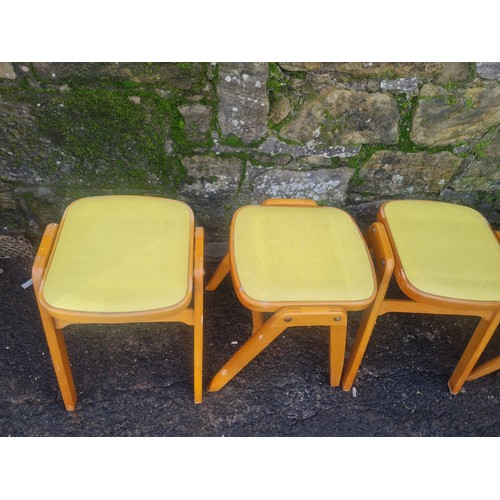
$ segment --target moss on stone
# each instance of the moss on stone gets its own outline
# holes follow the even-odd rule
[[[479,159],[488,157],[486,151],[491,144],[491,140],[483,140],[479,142],[474,146],[473,151],[474,155]]]
[[[474,106],[474,100],[470,97],[465,97],[464,100],[464,102],[466,109],[472,109]]]
[[[476,63],[468,63],[468,75],[465,83],[467,84],[473,81],[477,76],[477,70]]]
[[[333,168],[337,168],[341,166],[341,161],[339,157],[332,157],[331,160],[331,165]]]
[[[416,96],[410,97],[403,93],[395,95],[400,116],[398,125],[399,135],[398,143],[396,147],[388,147],[384,149],[395,150],[408,153],[421,152],[436,153],[444,151],[448,151],[453,152],[453,145],[443,146],[430,146],[416,145],[411,139],[411,131],[413,124],[413,120],[420,97]],[[456,88],[456,84],[450,82],[449,87],[452,88]]]
[[[64,83],[76,88],[93,87],[96,83],[102,88],[147,88],[152,89],[160,85],[171,89],[183,88],[185,92],[198,93],[206,83],[206,63],[178,63],[137,62],[125,64],[121,63],[119,68],[109,63],[61,63],[61,74],[58,73],[56,81],[49,77],[46,70],[37,71],[36,65],[31,65],[31,71],[34,79],[38,85],[46,87]],[[184,85],[189,82],[188,87]]]
[[[417,96],[409,97],[405,94],[400,93],[396,95],[396,99],[399,111],[400,117],[398,125],[399,134],[398,149],[407,152],[414,152],[418,150],[411,140],[410,135],[413,119],[413,118],[418,100]]]
[[[383,80],[394,80],[400,78],[400,76],[395,71],[391,70],[388,70],[383,72],[378,75],[376,74],[372,76],[379,78]]]
[[[444,82],[439,85],[447,91],[447,92],[452,93],[456,92],[458,88],[458,84],[455,82]]]
[[[359,186],[363,184],[364,182],[364,180],[360,178],[360,169],[356,169],[354,173],[349,182],[350,185],[355,186]]]
[[[466,84],[462,82],[461,84],[454,82],[446,82],[439,85],[449,93],[446,97],[446,102],[449,106],[453,106],[457,104],[463,104],[467,110],[474,108],[474,100],[469,96],[464,95],[464,88]],[[435,98],[439,98],[443,99],[443,96],[432,96]]]
[[[229,134],[223,138],[223,142],[224,144],[229,146],[238,148],[241,147],[247,147],[247,144],[243,142],[240,138],[233,134]]]
[[[175,64],[182,69],[186,70],[190,70],[192,68],[193,64],[194,63],[188,62],[179,62]]]
[[[294,119],[294,115],[292,112],[288,114],[288,116],[278,123],[274,123],[273,124],[271,120],[268,121],[268,128],[278,133],[278,132]]]
[[[269,93],[270,100],[278,98],[282,91],[282,89],[286,84],[284,78],[284,74],[280,68],[277,63],[269,63],[269,76],[267,80],[267,89]]]
[[[389,149],[388,147],[381,145],[362,145],[360,152],[356,155],[347,159],[347,163],[349,167],[354,168],[358,172],[361,168],[372,156],[376,152],[383,149]]]
[[[165,167],[166,157],[164,150],[164,136],[156,127],[145,108],[130,101],[126,93],[116,92],[98,89],[80,89],[66,92],[59,95],[57,100],[46,104],[43,108],[37,107],[36,123],[40,131],[48,137],[54,145],[61,149],[67,155],[76,159],[79,166],[83,169],[89,164],[95,165],[105,161],[109,169],[118,168],[123,170],[127,168],[127,164],[136,162],[142,157],[144,161],[155,173],[160,174]],[[147,181],[147,174],[144,170],[131,168],[127,172],[132,181],[139,183]]]
[[[500,193],[490,192],[478,192],[475,194],[477,202],[485,202],[494,205],[500,204]]]
[[[153,91],[138,88],[134,85],[124,86],[120,89],[74,89],[61,93],[46,89],[32,94],[32,103],[45,96],[43,107],[34,106],[36,124],[42,135],[50,139],[51,143],[66,155],[76,161],[76,167],[92,182],[105,181],[116,176],[126,178],[129,183],[139,185],[148,181],[151,172],[165,185],[172,184],[177,185],[183,180],[185,172],[180,161],[180,157],[191,155],[195,146],[211,147],[212,143],[208,133],[206,142],[200,145],[191,143],[186,136],[185,125],[178,108],[187,101],[181,91],[172,91],[167,98],[163,98]],[[98,178],[93,179],[88,166],[105,165]],[[167,137],[171,142],[173,154],[166,153],[166,143]],[[131,96],[140,97],[140,103],[130,101]]]
[[[294,116],[306,102],[317,97],[317,92],[306,82],[305,88],[298,92],[292,89],[289,85],[289,81],[292,77],[302,80],[307,80],[307,72],[283,70],[277,63],[269,63],[269,77],[267,83],[267,87],[270,106],[272,110],[274,103],[285,97],[289,101],[291,108],[291,112],[282,120],[278,123],[273,123],[271,119],[271,114],[269,115],[268,124],[268,129],[278,132],[293,120]]]
[[[306,71],[298,71],[286,70],[279,68],[283,73],[292,78],[303,80],[307,79],[308,72]]]

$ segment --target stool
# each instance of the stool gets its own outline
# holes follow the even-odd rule
[[[199,404],[202,400],[203,295],[203,228],[194,228],[194,217],[190,208],[182,202],[154,197],[117,195],[83,198],[74,202],[66,209],[60,224],[48,224],[34,262],[32,273],[35,292],[52,360],[65,406],[68,411],[74,411],[77,399],[62,329],[73,323],[181,322],[194,327],[194,401]]]
[[[366,238],[375,256],[379,293],[372,306],[363,314],[342,380],[343,390],[350,390],[362,359],[378,316],[391,312],[479,316],[480,321],[448,382],[449,389],[454,394],[458,393],[466,380],[472,380],[500,368],[500,356],[472,371],[500,321],[500,241],[482,215],[471,208],[442,202],[421,200],[395,200],[383,204],[378,211],[377,221],[367,231]],[[409,300],[387,299],[385,295],[393,273],[400,288]]]
[[[253,332],[250,338],[217,373],[209,385],[209,391],[218,391],[288,327],[299,326],[329,326],[330,338],[330,386],[339,386],[344,360],[346,337],[347,311],[363,310],[373,302],[377,291],[374,270],[367,247],[355,222],[346,212],[332,207],[319,207],[313,200],[269,199],[260,206],[244,206],[235,212],[231,225],[229,251],[217,268],[207,285],[207,290],[215,290],[230,271],[236,294],[241,303],[252,311]],[[271,313],[270,318],[266,319],[265,313]]]

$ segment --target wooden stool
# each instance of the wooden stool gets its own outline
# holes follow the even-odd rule
[[[202,401],[203,285],[203,228],[195,228],[192,210],[182,202],[160,198],[136,196],[104,196],[79,199],[66,209],[60,224],[48,224],[33,265],[33,279],[36,296],[52,360],[65,406],[68,411],[74,410],[77,399],[62,329],[69,324],[86,323],[182,322],[194,327],[194,397],[196,404]]]
[[[295,326],[329,326],[330,338],[330,386],[339,386],[345,354],[347,311],[366,309],[374,300],[377,289],[373,265],[366,245],[356,224],[346,212],[332,207],[318,207],[313,200],[270,199],[259,206],[244,206],[233,215],[230,236],[229,254],[225,256],[208,283],[207,290],[214,290],[230,271],[236,293],[243,305],[252,310],[253,333],[250,338],[219,371],[210,383],[209,391],[218,391],[287,328]],[[265,313],[272,313],[266,321]]]
[[[351,388],[378,316],[391,312],[479,316],[480,321],[454,371],[448,383],[450,391],[454,394],[458,393],[466,380],[472,380],[500,368],[500,356],[473,371],[475,365],[500,322],[500,241],[482,215],[470,208],[441,202],[417,200],[398,200],[387,202],[379,208],[376,222],[367,230],[366,239],[374,254],[379,285],[379,293],[371,308],[366,311],[361,321],[343,377],[342,384],[344,391]],[[384,298],[393,272],[400,288],[410,300],[397,300]]]

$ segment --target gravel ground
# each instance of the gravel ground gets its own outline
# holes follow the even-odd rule
[[[0,290],[0,436],[496,436],[500,436],[499,403],[500,372],[466,384],[460,394],[453,396],[448,391],[447,382],[477,322],[474,318],[442,316],[390,314],[380,318],[351,392],[328,386],[328,337],[326,328],[290,328],[219,392],[211,394],[205,390],[203,404],[194,405],[192,389],[192,329],[180,324],[74,325],[64,329],[78,395],[77,411],[66,413],[59,393],[34,297],[33,287],[23,289],[20,285],[30,278],[31,259],[1,259]],[[204,388],[223,364],[251,334],[251,313],[239,304],[229,278],[217,290],[205,294],[205,331]],[[500,337],[496,334],[481,359],[487,359],[500,352]],[[360,315],[352,312],[349,316],[348,349],[352,343]],[[207,277],[216,265],[207,263]]]

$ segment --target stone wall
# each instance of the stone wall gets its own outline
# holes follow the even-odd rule
[[[479,209],[496,228],[500,222],[500,63],[0,63],[0,231],[27,230],[36,243],[46,223],[58,221],[66,205],[82,196],[116,193],[148,194],[185,200],[194,210],[198,223],[206,228],[208,244],[226,241],[230,218],[238,206],[272,197],[308,197],[322,204],[347,208],[363,227],[372,220],[381,201],[396,198],[426,198],[465,204]]]

